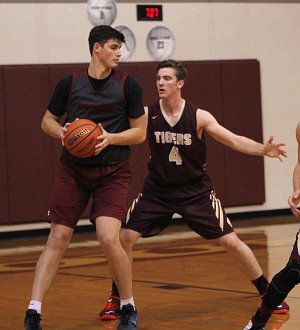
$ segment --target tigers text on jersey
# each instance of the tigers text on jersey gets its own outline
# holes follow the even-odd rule
[[[161,101],[148,108],[148,140],[150,149],[151,157],[150,161],[148,165],[149,173],[154,181],[163,186],[174,186],[199,181],[205,172],[206,156],[206,146],[203,133],[200,140],[197,133],[197,121],[196,117],[197,107],[188,102],[183,101],[181,112],[176,120],[172,122],[167,116],[162,107]]]

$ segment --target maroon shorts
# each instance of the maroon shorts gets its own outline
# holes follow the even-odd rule
[[[59,173],[55,184],[48,214],[48,221],[53,221],[71,228],[75,228],[91,197],[92,197],[92,204],[90,212],[90,218],[95,220],[98,216],[107,216],[123,220],[126,212],[131,174],[130,165],[128,160],[105,166],[85,165],[78,165],[71,161],[63,158],[59,163]]]
[[[202,192],[203,188],[203,182],[188,185],[178,188],[167,188],[160,193],[160,188],[154,185],[145,185],[142,193],[133,203],[127,214],[126,223],[123,227],[139,232],[144,237],[148,237],[156,235],[166,228],[169,224],[174,214],[176,213],[182,216],[183,221],[194,231],[206,239],[213,239],[218,238],[233,232],[233,228],[213,190],[211,191]]]
[[[297,233],[295,242],[293,248],[290,258],[290,260],[300,260],[300,246],[299,237],[300,229],[298,233]]]

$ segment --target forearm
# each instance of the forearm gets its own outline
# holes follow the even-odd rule
[[[214,118],[209,114],[206,126],[200,126],[200,130],[203,127],[214,139],[236,151],[251,155],[265,156],[266,152],[265,149],[265,145],[262,144],[244,136],[237,135],[225,128],[218,124]],[[200,117],[199,121],[202,119]]]
[[[300,190],[300,163],[298,162],[294,170],[293,175],[293,185],[294,191]]]
[[[233,150],[247,154],[251,155],[264,156],[266,155],[265,146],[265,145],[255,141],[243,136],[236,136],[236,141],[230,146]]]
[[[63,128],[56,120],[48,118],[44,118],[41,126],[43,131],[47,134],[57,139],[61,139]]]
[[[300,217],[300,212],[298,208],[296,207],[299,205],[300,199],[300,163],[298,162],[294,170],[293,175],[293,185],[294,189],[293,193],[289,196],[288,201],[290,207],[293,213],[296,217]]]

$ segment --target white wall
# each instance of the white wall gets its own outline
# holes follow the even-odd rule
[[[287,199],[292,190],[292,172],[297,160],[296,153],[295,127],[299,120],[300,98],[299,88],[300,84],[300,3],[218,3],[208,2],[194,3],[163,3],[164,22],[136,22],[136,3],[117,3],[117,17],[112,26],[125,25],[134,31],[137,43],[136,51],[128,61],[152,61],[145,44],[146,35],[155,25],[164,25],[171,29],[176,39],[176,47],[172,57],[179,60],[201,60],[257,58],[260,62],[261,68],[263,122],[264,142],[271,135],[275,136],[275,142],[285,142],[289,158],[282,164],[277,160],[265,158],[266,201],[264,205],[243,207],[227,208],[227,213],[287,208]],[[58,3],[48,4],[1,3],[0,8],[0,64],[76,63],[90,61],[87,38],[92,25],[86,16],[86,3]]]

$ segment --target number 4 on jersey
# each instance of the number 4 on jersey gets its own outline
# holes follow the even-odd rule
[[[177,147],[173,146],[169,155],[169,161],[172,162],[176,162],[176,165],[182,165],[182,159],[180,155],[179,151]]]

